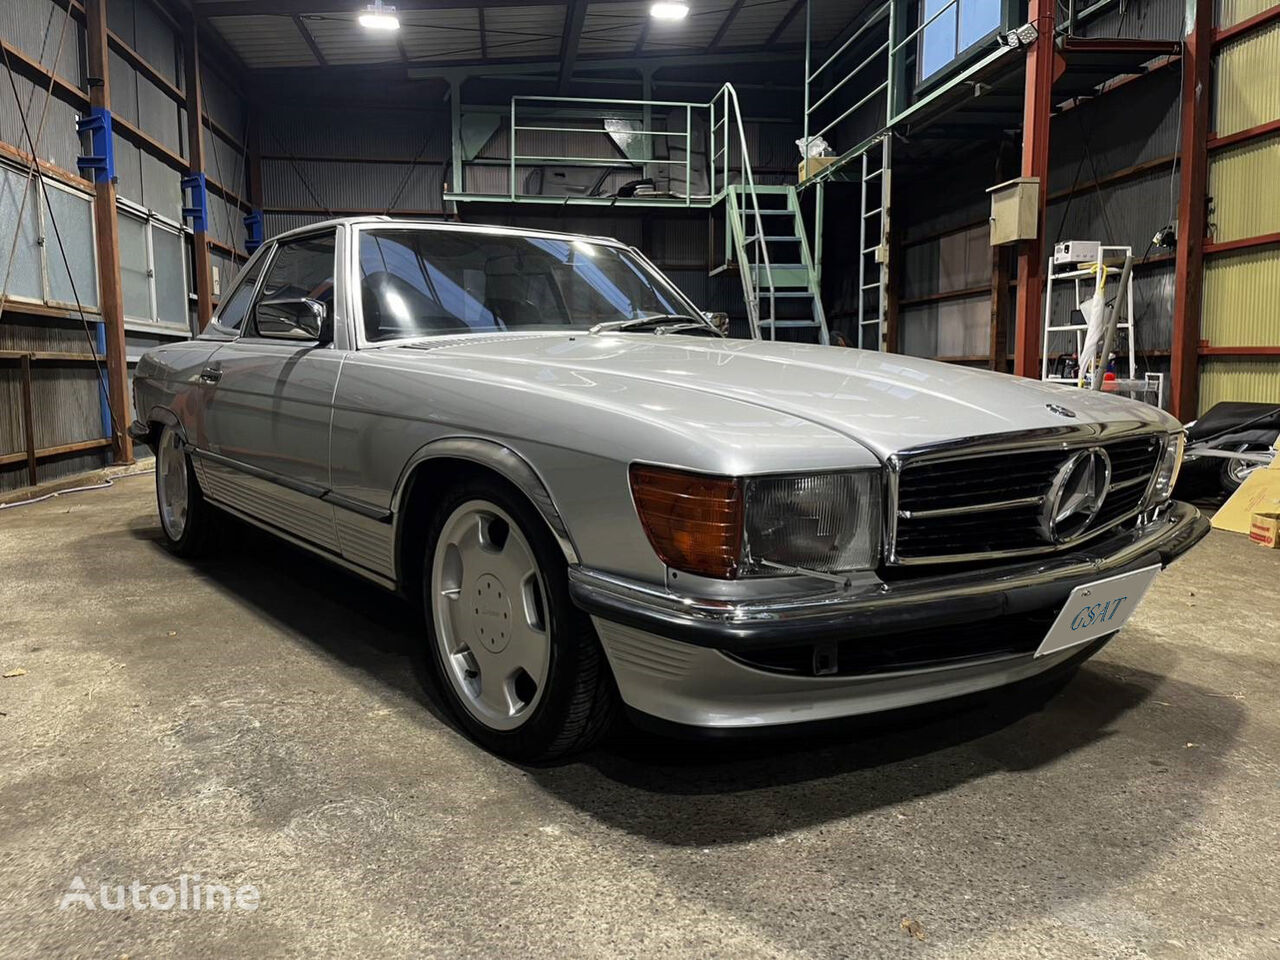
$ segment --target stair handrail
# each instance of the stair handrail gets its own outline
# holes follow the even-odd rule
[[[740,105],[736,91],[731,83],[725,83],[710,101],[713,136],[715,127],[715,102],[723,98],[725,136],[724,151],[724,174],[717,200],[731,192],[728,175],[730,155],[729,142],[729,117],[731,108],[736,128],[741,160],[743,195],[749,197],[757,240],[751,266],[755,275],[755,288],[760,289],[760,269],[763,264],[769,299],[770,339],[776,339],[776,295],[771,264],[768,253],[765,230],[749,156],[748,145]],[[741,228],[733,233],[741,258],[747,255],[744,232]],[[735,205],[729,208],[736,222],[739,212]],[[759,313],[759,294],[755,305]],[[712,168],[716,159],[712,156]]]

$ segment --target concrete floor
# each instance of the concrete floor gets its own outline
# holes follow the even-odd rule
[[[1280,705],[1280,554],[1216,532],[1160,580],[1126,630],[1043,709],[977,704],[961,714],[852,727],[801,739],[716,747],[631,735],[563,767],[521,770],[465,742],[420,696],[405,656],[418,631],[399,603],[321,563],[246,530],[214,560],[192,566],[161,548],[150,479],[133,477],[111,488],[0,512],[0,672],[28,671],[0,681],[0,956],[167,957],[219,956],[876,957],[1250,958],[1279,957]],[[58,909],[71,884],[177,884],[182,873],[260,891],[256,912]]]

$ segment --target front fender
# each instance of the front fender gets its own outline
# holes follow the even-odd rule
[[[401,502],[408,487],[409,479],[420,465],[431,460],[445,458],[466,460],[489,468],[513,484],[526,495],[547,523],[569,564],[579,564],[579,556],[562,516],[545,483],[530,463],[508,446],[493,440],[471,437],[446,437],[426,443],[410,457],[398,477],[390,508],[394,516],[402,517]]]

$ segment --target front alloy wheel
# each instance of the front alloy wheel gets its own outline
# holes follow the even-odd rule
[[[522,761],[541,761],[588,747],[608,729],[616,696],[608,666],[589,619],[568,598],[566,560],[541,517],[521,493],[495,477],[475,480],[443,497],[428,530],[423,582],[428,638],[425,651],[439,688],[466,733],[492,751]]]
[[[544,578],[526,538],[509,515],[495,504],[475,499],[458,506],[444,523],[435,553],[431,577],[437,643],[447,679],[464,707],[477,720],[495,730],[515,730],[535,711],[546,682],[550,658],[550,640],[546,624]]]

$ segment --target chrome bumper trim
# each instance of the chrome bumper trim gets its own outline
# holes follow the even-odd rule
[[[688,643],[732,651],[850,636],[872,636],[951,623],[968,622],[1043,609],[1062,602],[1074,587],[1107,573],[1117,573],[1157,563],[1166,566],[1207,534],[1210,523],[1190,504],[1174,502],[1160,518],[1137,529],[1090,542],[1072,552],[1023,563],[884,582],[858,588],[763,601],[732,601],[687,597],[647,584],[576,566],[569,569],[570,594],[577,605],[594,616]]]

